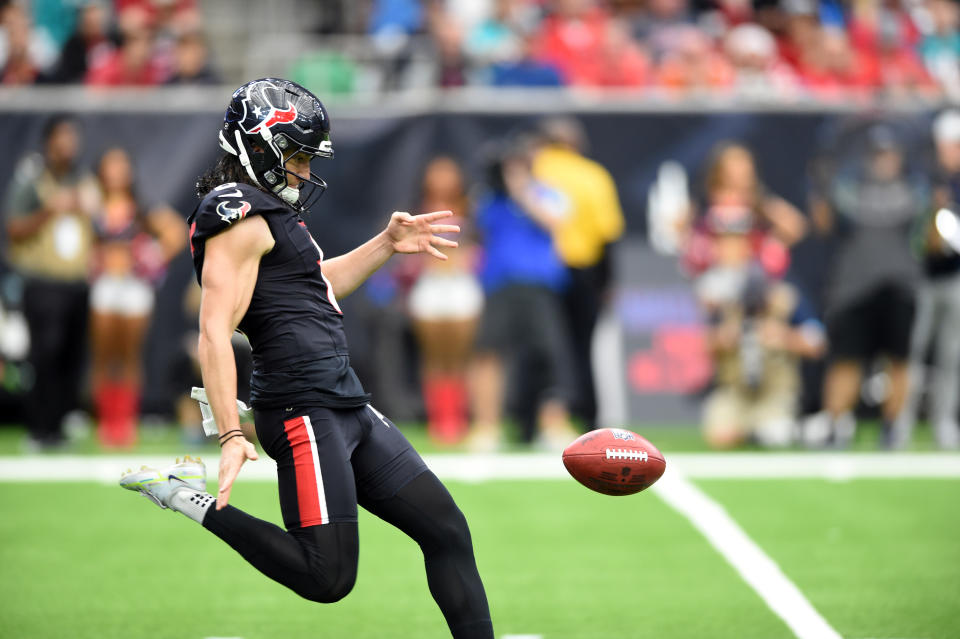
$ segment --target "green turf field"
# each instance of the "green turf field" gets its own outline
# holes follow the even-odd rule
[[[445,626],[427,591],[419,550],[399,532],[367,515],[361,519],[361,561],[357,586],[345,601],[327,606],[306,602],[258,574],[218,540],[182,516],[163,511],[114,485],[81,483],[0,483],[0,638],[169,638],[445,637]],[[507,634],[541,635],[544,639],[668,638],[685,639],[775,639],[795,636],[693,527],[652,492],[620,499],[593,494],[571,481],[492,481],[476,484],[450,482],[451,489],[469,519],[499,638]],[[950,639],[960,636],[960,480],[857,480],[839,484],[815,480],[697,481],[698,485],[719,502],[782,568],[830,623],[847,639]],[[262,481],[237,484],[232,502],[258,516],[280,521],[273,485]]]

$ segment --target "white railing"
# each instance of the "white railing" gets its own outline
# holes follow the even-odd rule
[[[768,112],[913,112],[933,110],[945,106],[945,102],[916,97],[892,99],[851,94],[831,100],[792,98],[788,100],[747,98],[742,96],[708,93],[688,94],[681,98],[656,89],[634,90],[542,89],[496,89],[485,86],[446,90],[427,88],[381,93],[359,93],[348,96],[319,96],[336,117],[386,117],[438,112],[501,113],[543,113],[582,112],[637,113]],[[0,87],[0,112],[112,112],[223,112],[235,87],[231,85],[215,86],[101,89],[73,86]]]

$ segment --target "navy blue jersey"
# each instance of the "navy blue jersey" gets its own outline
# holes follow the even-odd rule
[[[201,281],[206,240],[250,215],[261,215],[267,223],[275,241],[275,247],[261,258],[257,279],[249,306],[238,328],[248,337],[252,347],[251,404],[258,409],[303,405],[314,405],[338,408],[362,406],[370,400],[350,365],[341,312],[332,289],[321,269],[323,254],[298,213],[274,196],[250,185],[227,183],[215,188],[204,197],[189,220],[191,248],[197,280]]]

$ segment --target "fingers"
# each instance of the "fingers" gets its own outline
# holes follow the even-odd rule
[[[428,244],[426,251],[438,259],[445,261],[449,258],[433,246]]]
[[[217,497],[216,510],[220,510],[227,506],[229,499],[233,481],[233,477],[228,477],[221,481],[220,483]]]
[[[450,210],[446,210],[440,211],[426,213],[416,216],[428,222],[433,222],[433,221],[453,216],[453,212]]]
[[[456,225],[435,225],[431,224],[430,227],[430,231],[435,234],[446,233],[459,233],[461,229]]]
[[[431,238],[431,243],[435,246],[442,246],[452,248],[458,247],[458,242],[444,238],[435,236]]]

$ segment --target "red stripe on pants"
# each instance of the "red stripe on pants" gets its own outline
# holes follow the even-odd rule
[[[318,477],[307,426],[302,416],[284,422],[285,429],[292,452],[295,469],[299,517],[301,526],[307,526],[318,525],[326,523],[326,519],[321,509],[319,501],[318,482],[322,480]]]

